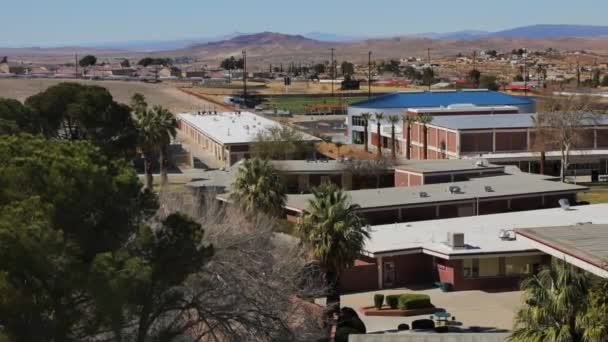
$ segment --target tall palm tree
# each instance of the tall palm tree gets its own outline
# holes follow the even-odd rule
[[[134,95],[132,103],[134,111],[133,114],[134,123],[137,129],[138,135],[138,144],[144,158],[144,166],[146,177],[146,189],[151,190],[153,187],[152,162],[152,157],[155,153],[159,153],[159,158],[161,173],[161,185],[165,185],[168,181],[167,172],[167,148],[170,143],[171,139],[175,137],[177,133],[177,122],[171,112],[163,107],[155,105],[152,109],[148,109],[144,97],[138,98]]]
[[[140,93],[136,93],[131,97],[130,106],[131,108],[134,113],[140,113],[147,110],[148,106],[147,102],[146,101],[145,96]]]
[[[367,112],[366,113],[362,113],[361,116],[364,121],[364,146],[365,152],[369,152],[369,149],[368,144],[369,146],[368,138],[369,140],[368,133],[368,128],[369,120],[371,119],[372,115],[371,113]]]
[[[286,200],[285,187],[279,172],[272,165],[268,160],[264,160],[257,158],[244,160],[238,169],[233,183],[230,198],[244,210],[247,214],[253,214],[260,212],[273,216],[279,216],[282,212]]]
[[[326,272],[329,292],[327,298],[328,304],[337,303],[338,309],[340,304],[339,287],[339,281],[342,271],[353,264],[364,248],[365,240],[369,238],[369,233],[363,219],[358,216],[355,211],[360,207],[355,204],[351,204],[342,189],[332,183],[325,183],[311,190],[314,197],[309,200],[307,210],[297,227],[303,241],[311,247],[313,256],[317,259]]]
[[[161,185],[166,185],[168,182],[168,147],[171,143],[171,139],[175,138],[177,134],[177,122],[173,114],[167,109],[161,106],[154,106],[151,111],[151,115],[153,116],[158,134],[158,139],[157,143],[159,155]]]
[[[381,121],[382,121],[384,117],[384,113],[380,112],[376,112],[374,115],[376,121],[377,129],[377,147],[378,145],[377,152],[378,158],[381,158],[382,154],[382,144],[381,125]]]
[[[428,157],[428,129],[427,124],[431,123],[433,119],[433,117],[429,115],[425,114],[424,114],[417,117],[417,123],[418,121],[421,125],[422,123],[423,131],[423,159],[427,159]]]
[[[412,125],[417,121],[417,117],[415,116],[410,116],[406,114],[405,118],[406,124],[406,159],[409,160],[411,159],[411,133]]]
[[[389,115],[388,120],[391,125],[391,146],[392,152],[391,150],[393,160],[396,160],[396,148],[395,125],[399,123],[401,119],[402,118],[398,115]]]
[[[589,305],[588,309],[584,316],[578,321],[584,330],[583,341],[596,342],[608,341],[608,281],[595,281],[588,295]]]
[[[583,341],[584,329],[580,322],[588,306],[587,294],[590,287],[590,279],[585,273],[562,261],[553,261],[551,266],[530,277],[523,281],[521,286],[527,303],[517,312],[515,320],[515,328],[508,340],[515,342],[532,341],[554,342],[563,341]]]

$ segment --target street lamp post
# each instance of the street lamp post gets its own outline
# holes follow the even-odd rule
[[[243,96],[245,100],[247,96],[247,72],[246,51],[244,50],[242,50],[243,62]]]
[[[331,48],[331,64],[330,66],[332,79],[331,77],[331,96],[334,97],[334,88],[335,74],[334,55],[334,48]]]
[[[368,54],[368,98],[371,98],[371,61],[372,51],[369,51]]]

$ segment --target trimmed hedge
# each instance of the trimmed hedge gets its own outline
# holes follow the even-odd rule
[[[349,338],[349,335],[354,334],[361,334],[361,332],[354,328],[350,327],[341,327],[336,329],[335,338],[334,342],[348,342]]]
[[[431,301],[429,296],[424,294],[403,294],[398,297],[398,308],[402,310],[421,309],[431,307]]]
[[[377,309],[381,309],[384,302],[384,300],[385,296],[382,294],[375,294],[374,297],[374,305]]]
[[[399,304],[399,297],[402,295],[388,295],[384,298],[386,298],[386,304],[390,306],[391,309],[397,309]]]

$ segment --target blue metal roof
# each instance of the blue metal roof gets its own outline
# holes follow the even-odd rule
[[[455,90],[451,91],[397,92],[357,102],[350,104],[351,107],[387,109],[388,108],[419,108],[447,106],[457,104],[471,104],[479,106],[518,105],[529,105],[534,103],[533,99],[510,95],[499,92],[487,90]]]

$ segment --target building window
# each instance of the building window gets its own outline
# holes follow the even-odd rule
[[[474,258],[469,259],[463,259],[463,277],[466,278],[495,277],[500,275],[499,258],[484,258],[480,259]]]
[[[463,262],[463,274],[464,278],[478,278],[479,276],[479,264],[478,259],[464,259]]]
[[[499,275],[500,275],[499,264],[499,258],[482,258],[484,259],[479,259],[479,276],[482,277],[495,277]]]
[[[532,273],[536,271],[539,267],[541,263],[541,256],[520,256],[518,257],[506,257],[505,260],[506,275],[511,276],[527,275]]]
[[[360,116],[353,116],[352,119],[352,125],[355,126],[365,126],[365,120]]]

